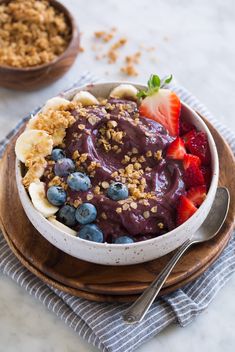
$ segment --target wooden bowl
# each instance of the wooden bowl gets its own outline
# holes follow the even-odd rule
[[[71,67],[75,60],[79,52],[80,46],[80,36],[78,28],[72,15],[66,7],[59,2],[55,0],[48,0],[55,8],[64,13],[69,25],[71,26],[71,38],[67,48],[63,53],[54,60],[46,64],[31,67],[23,68],[19,68],[7,66],[0,66],[0,86],[13,89],[20,90],[30,90],[46,86],[56,80],[60,78]],[[0,3],[7,3],[11,0],[2,0]]]

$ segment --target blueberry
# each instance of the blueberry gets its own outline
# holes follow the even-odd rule
[[[67,196],[65,191],[62,187],[58,186],[51,186],[47,191],[47,198],[50,203],[56,206],[58,206],[63,205],[66,201]]]
[[[124,199],[128,198],[128,188],[123,183],[119,182],[113,182],[109,187],[107,193],[108,197],[116,201],[120,200],[124,200]]]
[[[73,161],[71,159],[67,158],[62,158],[64,159],[59,159],[56,163],[54,167],[54,171],[56,176],[66,176],[73,172],[75,169],[75,165]]]
[[[91,184],[90,178],[87,175],[80,172],[75,172],[68,176],[67,181],[67,182],[69,186],[72,190],[80,191],[86,191],[90,188]]]
[[[75,226],[77,222],[75,216],[76,208],[72,206],[68,205],[64,205],[59,211],[58,214],[58,218],[61,222],[70,227],[71,227]]]
[[[114,243],[117,244],[127,244],[134,243],[133,239],[131,237],[127,236],[123,235],[125,236],[121,236],[115,239]]]
[[[96,219],[97,215],[97,211],[95,206],[93,204],[89,203],[82,203],[77,209],[75,214],[76,218],[77,221],[81,224],[88,224],[92,222]]]
[[[103,243],[103,234],[102,232],[97,225],[93,224],[88,224],[84,226],[83,226],[79,232],[77,236],[83,239],[95,242]]]
[[[51,156],[54,161],[57,161],[66,157],[65,153],[62,149],[56,148],[54,149],[53,150]]]

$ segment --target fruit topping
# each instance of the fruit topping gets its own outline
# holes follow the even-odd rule
[[[179,120],[181,108],[181,104],[180,100],[176,94],[170,90],[161,88],[162,83],[168,83],[172,80],[172,76],[163,82],[161,80],[157,75],[151,75],[151,76],[148,82],[148,87],[147,91],[140,91],[137,96],[142,99],[139,109],[140,115],[156,121],[162,125],[166,128],[170,135],[175,136],[179,136]]]
[[[47,191],[47,198],[50,203],[56,206],[60,206],[64,204],[66,201],[67,196],[65,191],[62,187],[58,186],[51,186]]]
[[[47,198],[46,197],[45,187],[45,183],[41,182],[32,182],[29,186],[28,190],[33,204],[36,209],[43,215],[46,217],[52,216],[53,215],[58,211],[58,207],[55,206],[48,202]]]
[[[52,160],[57,161],[61,159],[66,158],[65,152],[62,149],[56,148],[54,149],[53,150],[51,156]]]
[[[99,227],[97,225],[93,224],[88,224],[84,226],[83,226],[79,232],[77,236],[83,239],[95,242],[102,243],[103,241],[103,234]]]
[[[97,212],[96,208],[93,204],[89,203],[82,203],[77,209],[75,214],[76,218],[76,219],[79,223],[84,225],[87,224],[91,223],[95,220],[97,216]]]
[[[192,165],[196,165],[196,166],[200,167],[201,163],[201,162],[200,158],[194,155],[190,154],[185,154],[183,159],[183,163],[184,169],[186,169]]]
[[[187,193],[187,198],[196,206],[200,206],[205,199],[206,197],[206,186],[204,185],[200,186],[190,188],[188,192]]]
[[[170,145],[167,150],[166,156],[169,158],[178,160],[183,159],[185,154],[186,154],[186,150],[185,149],[183,140],[179,137],[177,137]]]
[[[65,205],[59,210],[58,215],[58,219],[67,226],[71,227],[75,226],[77,222],[75,216],[76,208],[72,206],[68,205]]]
[[[72,172],[75,170],[75,165],[74,163],[71,159],[67,158],[62,158],[64,159],[59,159],[56,163],[54,167],[54,171],[56,176],[67,176]]]
[[[185,134],[194,129],[194,127],[191,123],[184,121],[181,118],[180,123],[180,134],[181,136]]]
[[[193,137],[197,134],[197,131],[194,129],[191,130],[185,134],[181,136],[183,137],[180,137],[184,140],[186,147],[187,145],[187,144],[191,139]]]
[[[197,209],[191,200],[184,196],[180,196],[179,203],[177,210],[177,224],[179,225],[183,223],[187,220],[195,213]]]
[[[210,156],[210,152],[209,145],[206,133],[204,132],[197,132],[195,136],[192,136],[186,145],[187,148],[190,152],[191,153],[199,157],[200,158],[203,165],[207,165],[209,164],[211,159]]]
[[[107,196],[111,199],[116,201],[120,200],[124,200],[124,199],[128,198],[128,193],[129,195],[128,188],[123,183],[119,182],[113,182],[109,187],[107,192]]]
[[[68,186],[73,190],[78,191],[86,191],[91,187],[91,183],[90,179],[86,174],[79,172],[75,172],[71,174],[70,174],[67,179]]]
[[[185,170],[184,175],[184,181],[186,185],[188,188],[196,186],[204,185],[205,183],[205,182],[202,171],[200,169],[197,165],[193,164],[192,164]]]
[[[127,236],[121,236],[117,238],[114,240],[115,245],[116,244],[127,244],[134,243],[133,239],[131,237]]]

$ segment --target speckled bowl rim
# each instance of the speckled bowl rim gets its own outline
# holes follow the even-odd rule
[[[219,160],[216,145],[210,131],[200,116],[187,104],[181,101],[181,104],[192,114],[199,124],[203,127],[207,134],[210,147],[211,155],[214,162],[214,168],[212,171],[212,177],[210,187],[206,198],[201,205],[197,211],[185,222],[179,226],[172,230],[162,235],[149,239],[142,241],[125,244],[103,243],[93,242],[97,247],[102,248],[109,249],[131,247],[142,247],[144,243],[152,244],[156,244],[157,242],[161,242],[161,239],[170,237],[176,232],[178,232],[185,227],[186,223],[188,227],[192,223],[195,216],[198,216],[198,212],[203,213],[205,208],[207,207],[207,199],[210,199],[209,194],[213,195],[214,192],[218,185],[219,169]],[[70,100],[78,91],[85,90],[89,91],[92,87],[112,86],[112,88],[121,84],[130,84],[134,86],[138,89],[143,89],[148,87],[144,84],[126,81],[106,81],[108,82],[95,83],[87,84],[80,87],[70,89],[59,95]],[[43,222],[46,221],[48,226],[55,229],[63,234],[69,238],[76,238],[76,240],[82,243],[86,246],[90,245],[92,241],[85,240],[74,236],[68,233],[63,231],[58,227],[53,224],[34,208],[40,218]],[[22,177],[21,170],[21,163],[16,157],[16,177]],[[27,191],[24,188],[28,200],[30,204],[34,207],[29,196]]]

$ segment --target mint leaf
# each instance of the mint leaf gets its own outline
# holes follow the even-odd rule
[[[154,90],[155,92],[155,90],[160,88],[161,81],[158,75],[156,75],[152,74],[149,79],[148,82],[148,86],[150,90]]]
[[[172,74],[167,78],[166,78],[164,82],[167,84],[169,84],[171,81],[173,77]]]
[[[165,79],[161,80],[159,76],[155,74],[152,74],[149,79],[147,83],[148,87],[146,90],[142,90],[137,93],[137,98],[140,99],[140,100],[152,95],[158,91],[164,84],[166,84],[170,83],[173,77],[172,74],[168,77]]]

